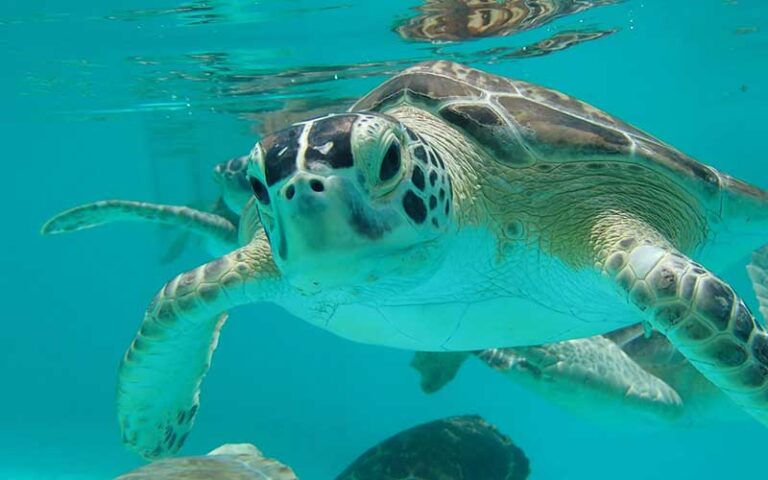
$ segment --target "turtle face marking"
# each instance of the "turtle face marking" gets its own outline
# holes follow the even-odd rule
[[[331,115],[298,123],[267,137],[251,151],[248,173],[249,180],[258,202],[261,219],[271,243],[277,265],[289,281],[301,289],[314,291],[329,287],[370,283],[404,267],[404,258],[439,236],[450,225],[444,207],[451,199],[444,160],[416,134],[394,119],[381,114],[356,114]]]

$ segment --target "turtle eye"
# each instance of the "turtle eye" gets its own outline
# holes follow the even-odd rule
[[[268,205],[270,202],[269,195],[266,187],[258,178],[251,176],[249,179],[252,190],[254,194],[261,204]]]
[[[392,179],[399,171],[401,167],[401,160],[399,144],[396,142],[392,142],[384,155],[380,168],[379,179],[384,182]]]

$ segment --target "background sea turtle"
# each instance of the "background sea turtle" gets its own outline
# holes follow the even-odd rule
[[[369,449],[337,476],[336,480],[430,480],[445,479],[522,480],[527,479],[530,471],[528,458],[510,439],[477,415],[467,415],[436,420],[402,431]],[[255,446],[248,444],[227,444],[214,450],[205,456],[176,458],[160,460],[117,478],[116,480],[297,480],[292,469],[275,460],[264,457]]]
[[[637,324],[603,335],[542,345],[493,349],[474,352],[416,352],[411,365],[420,373],[422,390],[427,394],[435,393],[452,381],[465,361],[473,356],[513,381],[526,387],[567,410],[603,423],[620,422],[624,424],[633,417],[640,421],[657,420],[689,424],[702,424],[706,420],[733,419],[739,416],[736,406],[686,360],[665,337],[657,332],[648,335],[643,325]]]
[[[217,256],[230,251],[238,246],[238,227],[242,210],[252,194],[246,177],[247,157],[239,156],[219,164],[214,167],[214,179],[220,188],[220,195],[210,212],[200,210],[187,206],[166,205],[130,200],[106,200],[83,205],[64,211],[47,221],[40,231],[44,234],[59,234],[91,228],[109,223],[126,221],[149,222],[182,228],[198,235],[205,240],[205,245],[210,252]]]
[[[768,230],[768,194],[695,161],[650,136],[570,96],[524,82],[510,80],[450,62],[436,61],[409,68],[372,91],[346,112],[300,122],[264,138],[250,153],[248,172],[254,195],[242,213],[239,228],[240,249],[173,279],[157,294],[119,368],[118,413],[124,441],[147,458],[173,453],[184,443],[198,407],[199,390],[229,308],[250,302],[271,301],[315,325],[352,340],[415,350],[456,351],[542,344],[597,335],[641,320],[662,332],[697,369],[758,420],[768,423],[768,336],[736,293],[715,274],[764,244]],[[765,292],[764,270],[755,264],[752,275],[759,296]]]

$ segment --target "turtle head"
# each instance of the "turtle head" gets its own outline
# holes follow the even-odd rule
[[[250,155],[248,178],[258,203],[260,216],[271,245],[276,264],[288,281],[298,288],[308,291],[373,283],[385,278],[410,275],[431,261],[439,241],[450,227],[451,195],[444,163],[419,137],[393,118],[382,115],[366,113],[332,115],[298,123],[268,136],[255,146]]]
[[[252,194],[250,186],[247,178],[248,156],[239,156],[216,165],[214,169],[214,179],[219,185],[222,197],[228,208],[234,212],[240,214]]]

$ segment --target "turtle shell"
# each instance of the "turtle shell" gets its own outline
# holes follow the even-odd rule
[[[523,451],[514,445],[510,439],[476,414],[442,419],[423,424],[401,432],[366,451],[335,479],[338,480],[386,480],[405,479],[418,480],[451,479],[517,480],[529,478],[529,462]]]
[[[768,199],[765,193],[743,182],[719,173],[713,168],[702,164],[652,136],[584,102],[554,90],[521,81],[512,80],[448,61],[432,61],[415,65],[385,82],[353,105],[351,111],[377,111],[383,113],[403,105],[414,106],[430,112],[472,140],[494,160],[510,167],[524,167],[536,164],[587,162],[596,169],[602,168],[605,161],[628,163],[630,168],[646,167],[664,174],[700,198],[713,209],[719,209],[723,189],[762,200]]]

